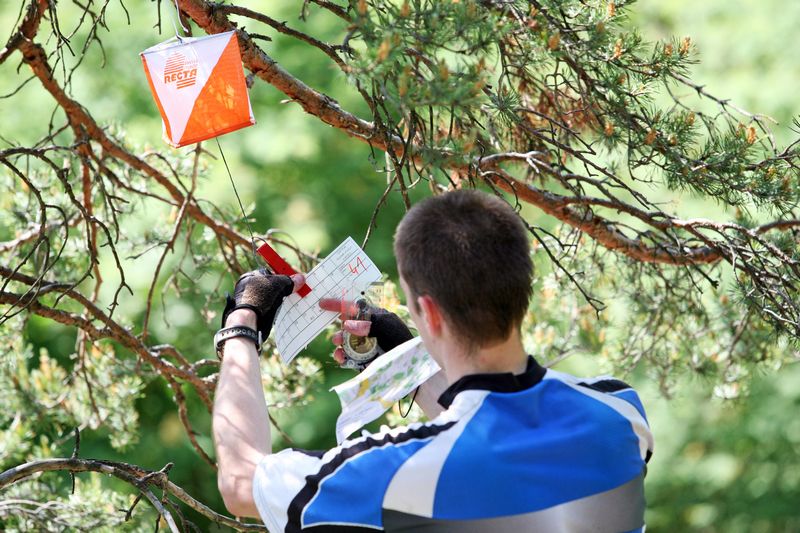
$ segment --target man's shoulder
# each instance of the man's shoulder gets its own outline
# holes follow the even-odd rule
[[[382,524],[381,507],[399,471],[411,473],[409,477],[419,483],[417,460],[421,452],[458,424],[458,417],[444,416],[427,423],[418,423],[396,428],[384,428],[374,433],[365,433],[323,453],[317,453],[293,449],[285,450],[263,460],[256,475],[254,493],[262,516],[270,515],[281,531],[286,523],[292,525],[289,529],[331,523],[348,524],[354,532],[356,527],[379,528]]]
[[[636,413],[646,421],[646,415],[644,406],[638,393],[633,387],[626,382],[610,375],[604,375],[592,377],[581,377],[570,374],[549,369],[543,379],[543,384],[559,384],[561,388],[573,391],[575,395],[576,401],[592,401],[606,404],[614,410],[629,417],[633,415],[631,408],[635,409]]]
[[[544,376],[545,380],[551,379],[560,381],[569,384],[589,388],[601,392],[607,392],[611,393],[627,389],[632,389],[632,386],[622,380],[610,375],[603,375],[591,377],[581,377],[569,373],[548,369]]]

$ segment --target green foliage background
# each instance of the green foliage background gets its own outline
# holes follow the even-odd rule
[[[639,388],[656,436],[656,450],[648,472],[648,531],[800,531],[800,417],[800,367],[795,364],[755,377],[748,395],[726,401],[714,394],[716,385],[696,376],[681,376],[667,398],[643,371],[623,377]],[[377,170],[384,157],[308,115],[273,88],[258,80],[250,92],[257,126],[220,138],[248,211],[253,208],[258,232],[272,227],[286,229],[303,248],[325,253],[348,235],[361,240],[386,180]],[[797,111],[796,85],[800,77],[800,45],[796,32],[800,3],[784,0],[724,0],[656,2],[652,0],[634,5],[632,24],[638,25],[647,41],[689,35],[698,48],[701,62],[694,69],[694,80],[748,109],[769,114],[782,125],[775,129],[780,143],[790,139],[788,125]],[[110,33],[104,36],[106,66],[97,47],[91,49],[73,84],[73,92],[101,123],[124,130],[129,144],[188,158],[191,148],[172,150],[160,141],[160,121],[143,76],[138,52],[169,37],[166,4],[163,8],[164,31],[160,36],[154,28],[157,4],[143,0],[129,0],[130,26],[120,5],[112,3],[108,16]],[[121,460],[154,469],[175,462],[169,477],[199,499],[221,511],[214,472],[195,455],[182,428],[167,386],[159,379],[139,383],[115,383],[113,364],[108,364],[109,388],[121,405],[134,401],[140,424],[127,447],[113,448],[110,441],[122,438],[102,428],[84,430],[81,456]],[[327,339],[319,338],[307,351],[323,370],[305,406],[279,411],[279,419],[296,446],[322,448],[334,445],[333,429],[339,402],[327,388],[348,376],[331,363]],[[262,46],[291,73],[340,101],[343,107],[366,117],[368,113],[352,88],[323,54],[287,37],[269,33],[274,40]],[[211,356],[210,341],[217,319],[201,314],[207,298],[165,292],[163,309],[170,321],[165,324],[159,300],[152,324],[155,338],[175,344],[196,358]],[[53,103],[34,81],[16,98],[0,100],[0,136],[20,145],[43,136]],[[27,347],[3,344],[3,350],[18,350],[34,379],[48,357],[69,369],[75,342],[75,332],[33,317],[26,329]],[[404,212],[400,196],[390,195],[366,251],[392,279],[396,274],[391,248],[392,231]],[[30,413],[42,419],[42,433],[19,435],[0,444],[0,468],[11,467],[32,451],[61,439],[62,456],[72,453],[72,441],[67,434],[47,434],[47,413]],[[199,196],[213,199],[224,211],[235,212],[237,205],[220,160],[207,160]],[[140,321],[157,254],[142,255],[130,283],[135,293],[123,302],[123,315]],[[558,368],[582,375],[607,371],[608,362],[600,355],[567,358]],[[224,290],[216,287],[216,277],[199,272],[190,273],[196,288],[211,299],[210,310],[220,308]],[[190,413],[202,446],[211,451],[210,420],[197,400],[190,398]],[[78,489],[94,496],[97,508],[121,507],[128,499],[95,496],[102,486],[84,473]],[[240,4],[268,10],[273,17],[295,22],[302,2],[281,2],[281,7],[250,1]],[[323,38],[339,39],[329,16],[312,10],[307,31]],[[129,234],[140,235],[148,228],[168,232],[167,212],[146,212]],[[17,9],[4,5],[0,11],[0,36],[10,34]],[[719,207],[690,200],[684,210],[698,217],[719,212]],[[67,495],[69,482],[65,474],[48,474],[54,490]],[[151,512],[142,505],[135,513],[148,519],[131,523],[130,528],[149,528]],[[0,77],[0,94],[13,90],[16,79]],[[127,488],[104,478],[102,485],[128,492]],[[275,432],[275,447],[288,444]],[[0,226],[0,239],[12,237]],[[541,300],[542,310],[554,304]]]

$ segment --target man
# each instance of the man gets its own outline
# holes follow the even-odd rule
[[[422,387],[418,401],[432,421],[364,435],[324,453],[287,450],[271,455],[268,417],[262,391],[255,343],[243,336],[226,340],[213,417],[219,471],[218,483],[227,507],[234,515],[260,516],[271,532],[322,531],[518,532],[641,531],[644,526],[643,477],[654,444],[637,394],[622,382],[607,378],[585,380],[543,368],[522,349],[520,326],[531,296],[532,268],[526,231],[514,211],[498,198],[474,191],[456,191],[429,199],[412,208],[396,230],[395,249],[400,280],[412,319],[428,351],[443,370]],[[301,285],[304,279],[249,273],[237,282],[235,299],[227,308],[223,324],[258,329],[264,338],[282,298]],[[356,334],[374,336],[386,351],[411,336],[394,315],[378,310],[369,322],[345,320],[344,328]],[[341,302],[323,300],[322,307],[337,309]],[[333,356],[342,363],[340,347]],[[341,345],[340,333],[333,340]]]

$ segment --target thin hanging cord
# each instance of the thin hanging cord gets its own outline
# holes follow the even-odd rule
[[[214,137],[221,157],[227,172],[244,220],[249,231],[253,254],[256,259],[256,264],[258,264],[255,240],[250,222],[246,214],[233,178],[223,151],[219,142],[218,137]]]
[[[183,25],[181,18],[180,8],[179,7],[178,0],[175,0],[174,2],[176,9],[178,19],[178,23],[183,31],[186,36],[189,30]],[[172,23],[174,28],[175,34],[179,41],[182,41],[182,37],[180,36],[174,19],[170,16]]]
[[[174,16],[173,18],[170,14],[170,19],[174,29],[175,33],[175,37],[180,41],[184,40],[183,39],[179,34],[177,27],[175,23]]]
[[[400,407],[400,414],[402,418],[406,418],[409,414],[413,406],[413,404],[419,391],[419,387],[417,387],[414,392],[405,414],[402,413],[402,405],[399,401],[398,403]]]

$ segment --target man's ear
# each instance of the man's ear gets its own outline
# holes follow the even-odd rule
[[[440,308],[434,299],[427,295],[417,297],[417,303],[420,309],[422,317],[425,322],[426,329],[431,333],[438,336],[442,334],[443,324],[443,316]]]

